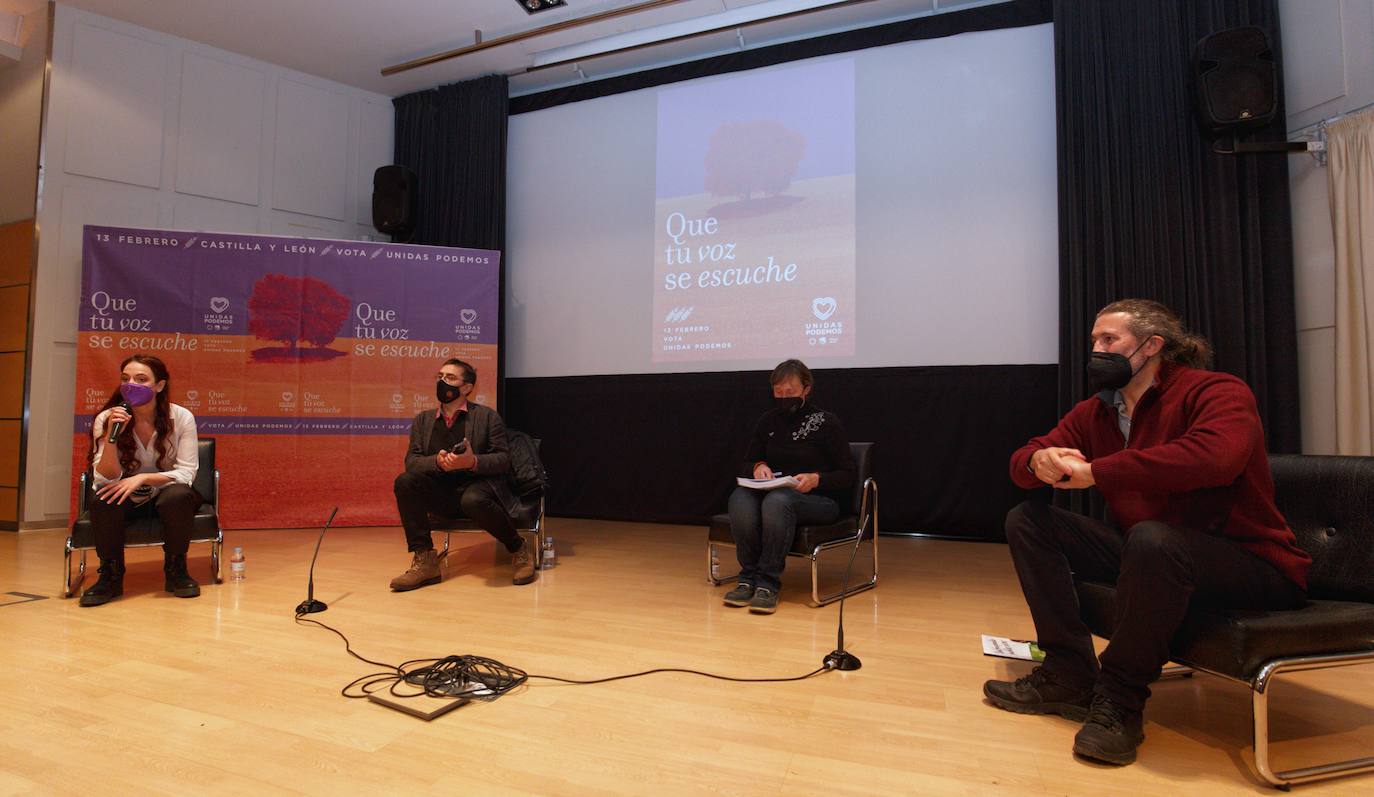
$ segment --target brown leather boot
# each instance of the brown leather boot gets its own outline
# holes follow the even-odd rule
[[[440,582],[442,578],[437,552],[432,549],[415,553],[410,567],[406,572],[395,578],[390,582],[390,588],[395,591],[405,591]]]
[[[535,551],[527,539],[522,538],[522,547],[512,554],[513,573],[512,580],[513,584],[518,585],[528,584],[535,579]]]

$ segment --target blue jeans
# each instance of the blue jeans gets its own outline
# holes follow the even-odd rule
[[[836,500],[815,494],[804,494],[788,487],[765,492],[738,486],[730,497],[728,507],[740,570],[739,581],[778,591],[787,554],[792,545],[798,524],[825,524],[834,522],[840,514]]]

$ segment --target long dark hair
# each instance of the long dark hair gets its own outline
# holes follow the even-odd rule
[[[1209,369],[1212,361],[1212,347],[1205,338],[1187,330],[1178,315],[1161,303],[1145,299],[1132,298],[1119,300],[1108,305],[1098,312],[1098,317],[1111,313],[1126,313],[1129,317],[1125,323],[1139,343],[1156,334],[1165,340],[1161,355],[1161,360],[1200,369]]]
[[[165,469],[171,466],[170,453],[172,424],[170,416],[170,377],[167,367],[160,358],[150,355],[133,354],[120,364],[120,373],[131,361],[147,366],[152,372],[155,382],[165,382],[164,389],[154,395],[155,411],[154,426],[157,436],[155,444],[158,467]],[[137,458],[133,423],[128,423],[116,441],[119,461],[124,477],[139,471],[140,464]],[[123,402],[121,391],[116,387],[96,415]],[[87,459],[88,470],[93,464],[95,453],[99,441],[95,440],[93,426],[93,439]]]

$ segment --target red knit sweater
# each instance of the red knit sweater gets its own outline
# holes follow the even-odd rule
[[[1090,462],[1094,479],[1122,530],[1147,520],[1228,536],[1305,589],[1311,558],[1302,550],[1275,504],[1273,482],[1253,393],[1243,381],[1231,375],[1164,363],[1158,372],[1156,384],[1143,394],[1133,412],[1129,442],[1124,444],[1115,408],[1097,396],[1078,403],[1049,434],[1032,439],[1011,456],[1010,473],[1017,486],[1028,489],[1045,485],[1028,470],[1031,454],[1043,447],[1078,448]]]

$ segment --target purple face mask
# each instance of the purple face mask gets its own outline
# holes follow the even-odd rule
[[[134,407],[142,405],[152,401],[157,393],[151,386],[133,382],[127,382],[120,385],[120,392],[122,396],[129,405]]]

